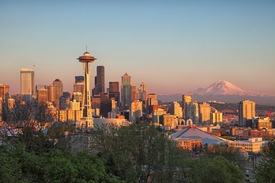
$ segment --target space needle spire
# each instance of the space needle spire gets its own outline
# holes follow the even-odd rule
[[[89,128],[93,127],[93,120],[91,110],[91,106],[90,87],[90,77],[91,63],[95,61],[96,59],[96,58],[90,55],[88,51],[87,53],[87,45],[86,47],[86,51],[83,56],[80,56],[76,59],[78,59],[80,63],[81,61],[83,66],[84,80],[84,93],[82,105],[81,111],[82,109],[82,115],[81,119],[82,123],[85,127],[85,128]]]

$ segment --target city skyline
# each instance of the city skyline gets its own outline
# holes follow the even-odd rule
[[[269,1],[260,2],[252,1],[233,2],[229,1],[201,1],[197,2],[187,1],[177,2],[165,1],[161,3],[154,1],[125,2],[127,1],[107,2],[82,1],[78,2],[41,2],[29,1],[25,2],[15,1],[11,2],[3,1],[0,5],[0,13],[2,28],[0,32],[0,83],[10,86],[10,94],[20,94],[20,68],[28,68],[35,71],[35,85],[49,85],[56,79],[60,79],[64,87],[64,91],[73,92],[74,76],[84,75],[76,59],[80,53],[85,52],[85,46],[88,45],[88,51],[98,59],[91,69],[91,87],[95,87],[93,79],[96,75],[96,67],[102,64],[105,68],[105,88],[108,88],[108,82],[119,82],[122,75],[126,72],[132,77],[132,85],[139,86],[143,81],[148,87],[148,93],[165,94],[185,93],[195,90],[200,87],[204,88],[219,80],[225,80],[245,90],[274,95],[275,85],[272,81],[275,77],[274,67],[275,63],[275,34],[275,1]]]

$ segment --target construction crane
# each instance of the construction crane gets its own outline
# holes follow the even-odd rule
[[[264,117],[269,117],[271,120],[271,114],[272,108],[270,108],[270,112],[264,115]]]

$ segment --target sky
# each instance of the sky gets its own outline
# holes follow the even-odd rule
[[[131,76],[132,84],[139,86],[144,81],[147,85],[149,93],[164,94],[181,94],[195,90],[200,87],[205,88],[219,80],[225,80],[247,91],[252,91],[271,95],[275,95],[275,1],[234,0],[214,1],[171,0],[163,1],[144,0],[134,1],[130,0],[74,1],[57,0],[39,1],[27,1],[0,0],[0,84],[10,85],[10,94],[20,93],[20,68],[34,69],[35,73],[35,85],[49,85],[57,78],[62,81],[64,91],[72,92],[75,75],[83,75],[82,65],[75,59],[84,54],[88,46],[88,52],[98,59],[92,64],[91,75],[91,88],[94,88],[94,78],[97,66],[102,64],[105,68],[105,89],[112,80],[121,82],[121,78],[126,72]]]

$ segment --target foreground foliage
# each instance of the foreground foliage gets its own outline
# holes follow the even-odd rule
[[[128,127],[124,127],[118,128],[115,126],[110,125],[106,126],[98,126],[93,133],[91,142],[93,153],[98,155],[107,161],[106,166],[107,171],[110,173],[120,177],[128,182],[145,182],[149,181],[154,182],[177,182],[184,179],[186,171],[182,171],[188,167],[188,153],[182,149],[177,148],[175,143],[169,139],[165,133],[160,131],[150,124],[142,124],[134,124]]]
[[[216,156],[212,161],[208,158],[201,158],[200,160],[194,161],[189,170],[189,181],[187,182],[198,183],[233,183],[231,182],[237,183],[241,183],[245,177],[244,173],[238,168],[223,157],[221,156]]]
[[[80,183],[89,182],[120,182],[118,178],[110,174],[106,173],[104,163],[104,161],[100,159],[95,156],[91,156],[86,152],[79,152],[76,156],[72,156],[71,152],[66,151],[56,150],[51,150],[50,152],[37,155],[33,152],[29,153],[25,151],[25,147],[22,143],[18,143],[12,146],[6,145],[0,145],[0,182],[69,182],[82,182]]]
[[[268,183],[275,182],[275,141],[273,140],[269,142],[268,143],[268,148],[264,148],[263,152],[263,156],[261,162],[256,167],[255,173],[256,173],[255,177],[258,183]]]

